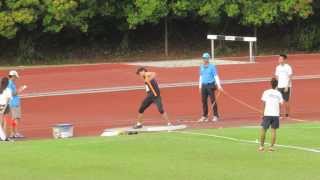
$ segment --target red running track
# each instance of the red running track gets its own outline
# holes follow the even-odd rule
[[[51,137],[51,128],[53,124],[66,122],[74,124],[76,136],[99,135],[105,128],[126,126],[134,124],[138,106],[146,93],[142,90],[138,91],[92,94],[34,98],[23,100],[24,117],[21,129],[26,136],[32,138],[44,138]],[[259,125],[260,117],[259,113],[253,111],[233,101],[228,96],[220,96],[219,101],[219,106],[221,111],[222,121],[214,124],[198,124],[193,122],[201,116],[201,109],[199,93],[197,88],[171,88],[162,90],[165,108],[175,123],[183,123],[178,120],[180,120],[193,127],[221,127],[251,124]],[[297,118],[312,119],[316,119],[320,117],[320,113],[317,106],[320,99],[318,95],[319,89],[314,87],[319,86],[320,80],[299,80],[295,82],[295,88],[293,92],[292,106],[293,116]],[[234,96],[257,108],[261,106],[259,99],[263,90],[269,87],[268,83],[253,83],[255,84],[226,85],[225,90]],[[147,124],[164,124],[154,106],[146,112],[146,118],[145,120]]]
[[[93,94],[89,94],[23,99],[23,119],[21,127],[22,133],[31,138],[51,137],[51,128],[55,123],[67,122],[75,125],[76,136],[99,135],[104,128],[130,125],[134,123],[137,109],[144,95],[144,91],[136,91]],[[27,84],[29,88],[25,93],[46,92],[50,91],[123,86],[136,85],[141,85],[141,81],[135,74],[136,66],[116,64],[100,64],[98,65],[84,65],[78,66],[31,68],[19,70],[21,77],[20,84]],[[249,123],[258,124],[260,118],[258,113],[252,111],[234,102],[227,97],[223,96],[219,99],[222,121],[216,124],[200,125],[192,122],[200,116],[200,100],[197,87],[163,89],[165,107],[170,114],[171,118],[175,120],[182,120],[193,127],[213,127],[248,124]],[[293,113],[296,118],[319,119],[318,103],[320,99],[318,95],[319,87],[319,80],[303,80],[294,82]],[[233,79],[267,77],[273,76],[274,69],[277,64],[277,56],[270,57],[259,57],[256,64],[232,65],[220,65],[218,69],[222,80]],[[225,89],[233,95],[256,107],[260,106],[260,96],[263,90],[269,87],[267,83],[226,85]],[[170,83],[198,81],[198,67],[189,68],[150,68],[158,73],[160,83]],[[310,55],[295,55],[289,56],[289,60],[293,67],[295,75],[318,75],[320,66],[320,53]],[[152,108],[146,115],[146,122],[152,124],[162,123],[157,112]],[[8,71],[1,70],[0,75],[5,75]]]
[[[117,64],[99,64],[95,65],[84,65],[78,66],[31,68],[19,70],[22,78],[19,82],[21,84],[27,84],[28,86],[26,93],[35,92],[43,92],[74,89],[95,88],[141,85],[141,81],[135,75],[136,66]],[[257,58],[257,63],[253,64],[229,65],[223,65],[217,66],[222,80],[248,78],[269,77],[273,76],[275,67],[277,64],[277,56],[270,56],[266,57],[261,57]],[[159,83],[165,83],[190,82],[198,80],[198,67],[191,67],[189,68],[149,68],[158,73],[158,79]],[[295,75],[312,75],[319,74],[320,64],[320,54],[312,54],[310,55],[289,55],[290,64],[293,66]],[[4,70],[0,71],[0,76],[6,75],[7,71]]]

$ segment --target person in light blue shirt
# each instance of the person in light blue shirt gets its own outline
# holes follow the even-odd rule
[[[203,63],[200,67],[199,72],[200,76],[199,81],[199,88],[202,98],[202,104],[203,114],[201,118],[200,117],[199,122],[206,122],[209,120],[208,117],[208,97],[210,97],[210,99],[212,106],[213,116],[212,121],[217,122],[219,119],[218,106],[216,100],[215,91],[218,90],[223,91],[218,74],[217,70],[215,65],[210,63],[210,55],[209,53],[205,53],[202,55]]]
[[[11,91],[12,93],[12,97],[9,103],[9,107],[11,114],[12,119],[14,120],[16,124],[12,128],[12,133],[10,136],[14,138],[20,138],[24,137],[18,132],[18,126],[21,120],[21,102],[19,94],[24,90],[26,89],[26,86],[22,86],[21,88],[17,89],[16,85],[16,81],[19,79],[19,75],[17,71],[12,70],[12,71],[9,72],[9,82],[8,87]]]
[[[16,84],[15,83],[15,79],[14,81],[12,77],[9,81],[8,87],[11,91],[13,95],[11,100],[10,100],[9,104],[11,108],[15,108],[20,107],[21,102],[20,97],[17,92]]]

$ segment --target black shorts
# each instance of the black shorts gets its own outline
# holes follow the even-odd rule
[[[148,95],[143,101],[139,109],[139,113],[144,113],[144,112],[150,105],[154,103],[157,107],[159,112],[162,114],[164,113],[163,104],[162,105],[162,100],[161,96],[155,96],[151,94],[148,94]]]
[[[287,92],[285,92],[285,88],[278,88],[278,91],[281,93],[283,98],[285,102],[288,102],[290,98],[291,92],[291,88],[289,87]]]
[[[272,129],[278,129],[280,126],[279,116],[265,116],[264,115],[263,120],[261,124],[262,128],[266,129],[265,130],[269,129],[270,125]]]

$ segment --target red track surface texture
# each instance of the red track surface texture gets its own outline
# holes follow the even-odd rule
[[[90,94],[60,96],[23,99],[23,118],[21,128],[22,133],[31,138],[51,137],[51,127],[55,124],[65,122],[74,124],[76,136],[98,135],[106,128],[130,125],[134,123],[138,107],[145,93],[143,90],[136,91]],[[141,85],[141,81],[135,74],[135,66],[115,64],[101,64],[97,65],[24,69],[20,71],[21,77],[20,84],[27,84],[29,88],[27,92],[45,92],[50,91],[123,86],[136,85]],[[184,88],[171,88],[162,90],[165,108],[176,123],[180,123],[178,119],[194,127],[204,127],[193,122],[201,115],[201,109],[199,93],[197,87],[188,87]],[[294,82],[292,105],[293,117],[307,119],[319,119],[320,113],[317,106],[320,99],[318,94],[320,79],[315,80],[298,80]],[[277,57],[260,57],[257,64],[237,65],[223,65],[218,67],[222,79],[233,79],[267,77],[273,76],[274,69],[277,63]],[[215,124],[205,125],[205,127],[216,127],[249,124],[258,124],[260,120],[259,114],[233,101],[229,97],[221,95],[219,99],[219,106],[221,113],[222,121]],[[268,83],[254,83],[252,84],[241,84],[225,85],[225,91],[255,107],[260,107],[260,98],[262,91],[268,87]],[[177,83],[194,81],[198,80],[198,68],[151,68],[158,73],[160,83]],[[295,75],[319,75],[320,61],[320,55],[295,55],[290,57],[290,62],[294,69]],[[146,123],[151,124],[163,123],[155,108],[151,108],[146,114]],[[3,76],[6,71],[0,72]]]

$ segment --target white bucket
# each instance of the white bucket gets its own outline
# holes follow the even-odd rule
[[[55,139],[62,138],[68,138],[73,137],[73,134],[74,128],[72,124],[56,124],[53,128],[53,136]]]

